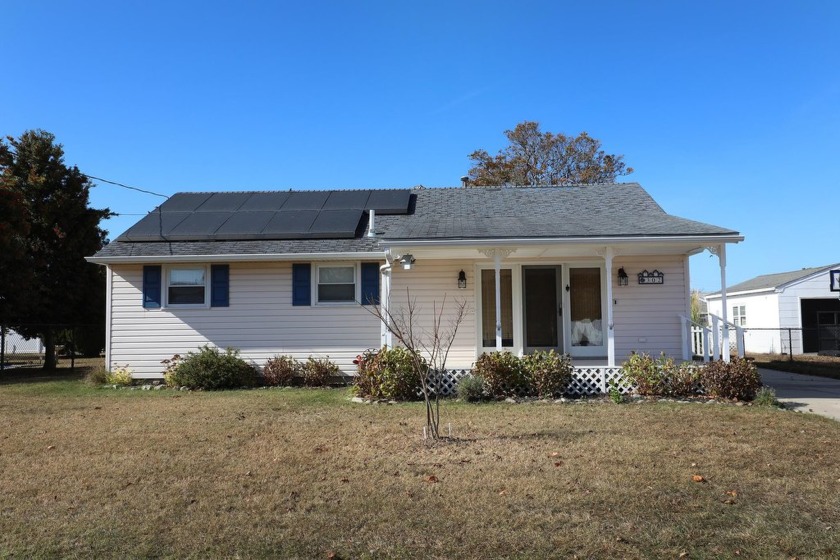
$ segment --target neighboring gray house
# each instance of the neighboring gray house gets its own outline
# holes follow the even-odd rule
[[[260,365],[276,354],[330,356],[346,374],[354,373],[353,358],[366,349],[392,343],[390,336],[366,305],[385,305],[394,313],[405,307],[409,293],[419,306],[418,328],[429,328],[435,304],[456,299],[467,301],[469,313],[459,331],[448,362],[451,368],[469,368],[482,352],[506,349],[518,354],[551,348],[571,354],[576,363],[612,367],[637,350],[688,358],[689,256],[709,248],[719,256],[725,271],[725,245],[744,240],[737,231],[668,215],[637,183],[560,187],[442,188],[394,190],[180,193],[173,196],[88,260],[107,266],[107,367],[128,364],[138,377],[159,377],[163,370],[161,360],[206,344],[240,349],[244,357]]]
[[[755,353],[789,353],[798,354],[840,350],[838,346],[838,331],[840,327],[840,293],[831,290],[830,271],[840,269],[840,263],[830,265],[759,276],[727,288],[727,309],[730,322],[744,329],[745,351]],[[709,313],[720,316],[723,310],[720,291],[706,296]]]

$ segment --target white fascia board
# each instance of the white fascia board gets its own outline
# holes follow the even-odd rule
[[[771,287],[769,288],[765,288],[745,291],[731,292],[728,289],[726,292],[728,298],[733,297],[739,297],[749,295],[753,295],[763,293],[776,293],[779,291],[775,288]],[[721,293],[716,293],[708,295],[703,299],[714,299],[716,300],[721,298]]]
[[[129,256],[95,257],[85,257],[88,262],[102,265],[125,264],[160,263],[164,262],[168,263],[249,262],[282,261],[313,261],[342,260],[374,260],[381,261],[385,260],[385,252],[380,250],[375,252],[350,252],[328,253],[294,253],[246,254],[183,255]]]
[[[744,240],[744,236],[657,236],[635,237],[585,237],[577,238],[573,237],[551,238],[506,238],[484,239],[437,239],[433,240],[423,239],[414,240],[404,239],[397,240],[383,239],[381,244],[392,247],[407,246],[415,247],[436,246],[503,246],[514,245],[519,246],[532,245],[576,244],[599,245],[619,245],[645,243],[657,244],[662,243],[697,244],[714,245],[724,243],[738,243]]]

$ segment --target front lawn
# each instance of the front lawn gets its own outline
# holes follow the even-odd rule
[[[768,408],[711,404],[652,403],[615,405],[606,402],[507,404],[444,404],[443,423],[452,425],[453,439],[431,447],[422,442],[423,404],[367,405],[348,402],[346,390],[264,389],[215,393],[94,389],[72,378],[52,381],[0,385],[0,421],[4,427],[0,452],[0,557],[315,557],[476,558],[499,557],[661,558],[780,557],[816,558],[840,555],[840,463],[837,452],[840,422]]]

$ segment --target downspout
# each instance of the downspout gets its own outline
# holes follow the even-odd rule
[[[718,246],[718,256],[720,265],[721,281],[722,323],[722,339],[721,357],[724,362],[730,362],[729,330],[727,308],[726,279],[726,247],[724,243]]]

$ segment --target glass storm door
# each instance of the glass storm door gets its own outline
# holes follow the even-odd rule
[[[554,349],[562,354],[562,310],[560,292],[559,288],[561,275],[560,267],[535,266],[522,268],[523,279],[524,351],[528,353],[537,350],[545,350]]]
[[[603,318],[603,309],[601,273],[601,269],[596,267],[589,268],[575,267],[569,269],[569,279],[568,288],[569,294],[570,352],[572,356],[587,357],[595,357],[606,356],[606,333]]]

